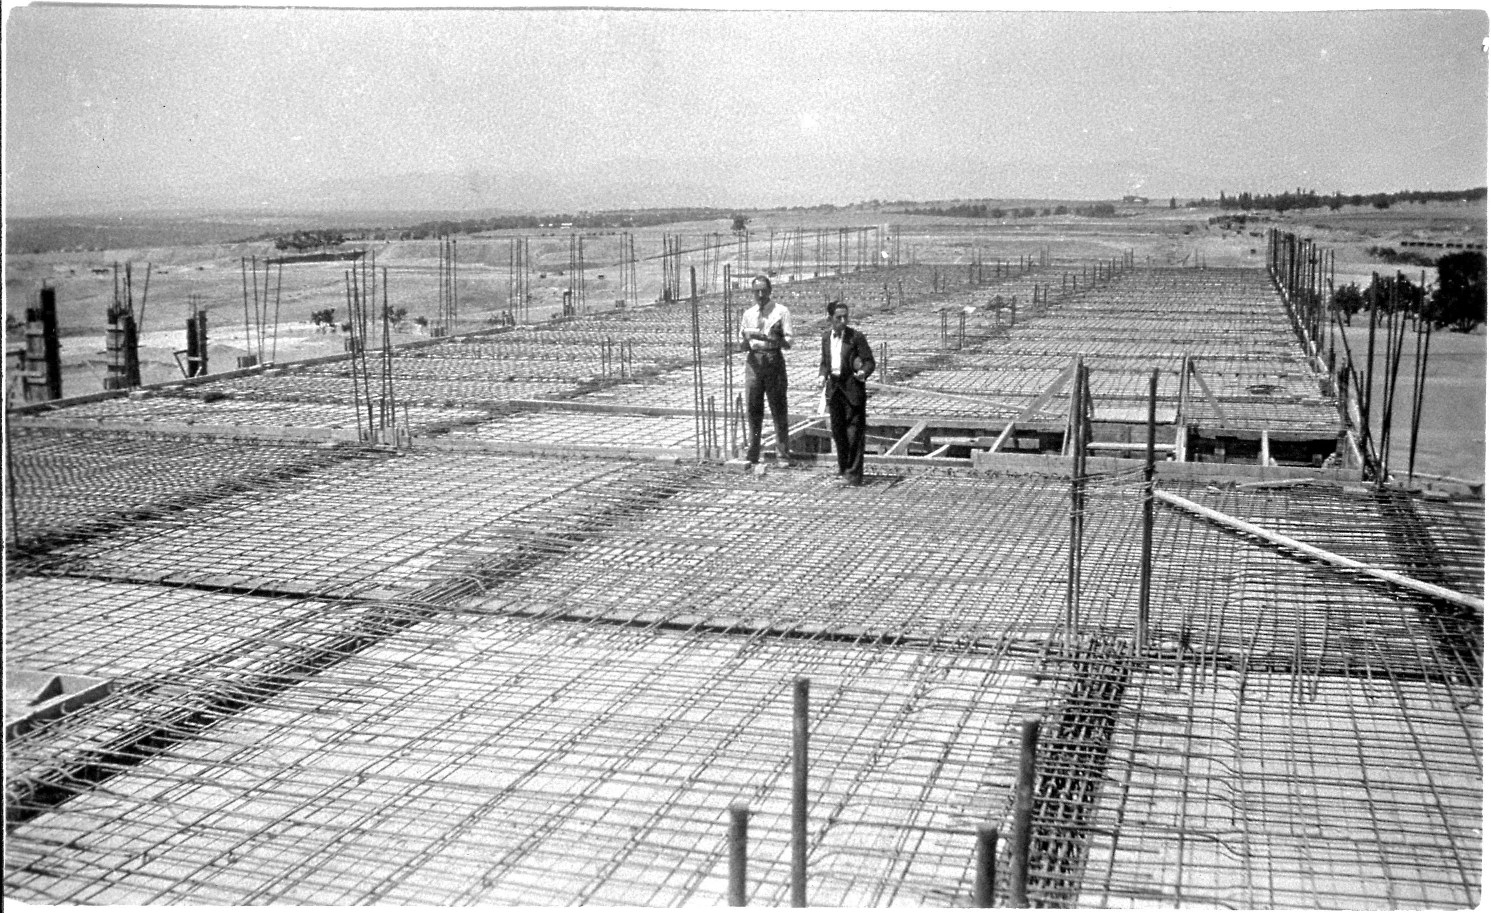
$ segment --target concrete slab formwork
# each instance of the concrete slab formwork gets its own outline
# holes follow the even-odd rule
[[[222,403],[264,407],[263,430],[350,420],[351,382],[335,364],[223,380],[225,397],[143,396],[66,406],[18,423],[9,516],[21,519],[8,570],[6,652],[30,664],[113,678],[111,694],[8,742],[6,898],[31,902],[701,904],[725,897],[727,805],[751,803],[750,901],[788,902],[791,681],[812,679],[809,900],[816,905],[966,905],[973,889],[973,826],[988,819],[1010,833],[1021,722],[1042,721],[1029,893],[1040,905],[1473,906],[1480,898],[1481,613],[1313,561],[1174,509],[1156,513],[1149,639],[1135,643],[1144,481],[1136,461],[1095,461],[1079,489],[1051,459],[996,473],[914,457],[882,458],[863,489],[840,488],[820,468],[772,468],[763,476],[662,454],[697,447],[696,404],[742,381],[721,297],[695,350],[689,308],[678,304],[438,342],[392,359],[395,379],[427,403],[412,450],[259,442],[183,424]],[[1297,346],[1265,276],[1245,271],[1123,269],[1077,290],[1054,264],[976,284],[971,270],[916,267],[781,286],[799,318],[799,347],[790,355],[793,411],[809,415],[822,299],[841,294],[892,365],[873,418],[1001,428],[1076,354],[1090,354],[1099,416],[1127,423],[1153,360],[1172,417],[1180,395],[1178,357],[1191,353],[1230,421],[1320,434],[1335,410]],[[1168,478],[1165,490],[1334,552],[1479,597],[1484,564],[1484,509],[1322,480],[1276,488]],[[106,415],[135,432],[24,426]],[[635,377],[597,354],[633,342]],[[1027,296],[1010,328],[992,296]],[[940,321],[971,306],[955,348]],[[582,457],[598,444],[644,459]],[[533,456],[474,449],[493,444],[542,450]],[[1062,285],[1033,305],[1040,280]]]

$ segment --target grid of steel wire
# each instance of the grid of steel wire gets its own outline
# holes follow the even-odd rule
[[[697,420],[693,415],[670,416],[544,411],[540,412],[519,412],[471,427],[453,430],[441,438],[446,441],[496,442],[521,445],[563,445],[573,448],[583,443],[614,448],[693,451],[697,435]]]
[[[753,903],[785,903],[787,892],[791,678],[810,674],[815,696],[811,736],[820,747],[811,776],[815,904],[948,903],[971,891],[971,824],[1006,802],[1010,722],[1020,681],[976,652],[925,654],[868,645],[717,638],[614,626],[577,629],[477,614],[427,625],[345,662],[338,677],[307,681],[69,801],[65,813],[18,827],[12,835],[10,895],[31,902],[147,903],[151,902],[476,903],[675,905],[718,901],[724,890],[726,807],[741,798],[753,806],[750,892]]]
[[[1453,711],[1473,695],[1462,688],[1386,676],[1328,678],[1304,694],[1291,674],[1222,672],[1205,678],[1136,670],[1129,680],[1109,759],[1111,785],[1103,792],[1096,815],[1108,825],[1094,828],[1077,905],[1085,907],[1161,907],[1411,909],[1475,906],[1481,897],[1481,716]]]
[[[46,416],[27,420],[44,426],[51,420],[72,422],[83,420],[136,423],[147,432],[151,427],[195,425],[214,427],[237,425],[274,428],[306,428],[357,429],[358,419],[350,389],[343,399],[329,393],[327,402],[302,401],[294,397],[295,381],[274,378],[284,389],[292,391],[290,397],[240,398],[230,395],[208,401],[196,396],[159,395],[146,398],[119,398],[69,405]],[[487,416],[483,410],[453,403],[448,407],[435,407],[419,404],[407,406],[408,421],[416,428],[438,427],[454,423],[481,420]],[[405,407],[400,406],[398,418],[405,419]]]
[[[1065,638],[1071,493],[1067,482],[909,469],[848,490],[807,469],[752,476],[647,464],[419,452],[323,467],[249,491],[206,489],[181,512],[53,548],[14,587],[23,626],[7,630],[7,647],[41,664],[141,640],[143,654],[86,660],[128,684],[100,704],[45,725],[11,747],[28,779],[14,801],[34,812],[7,841],[7,896],[39,902],[497,902],[679,905],[723,897],[724,806],[743,795],[753,800],[753,902],[785,903],[788,686],[796,674],[814,678],[813,903],[964,905],[971,887],[972,823],[1007,820],[1018,722],[1036,716],[1045,722],[1033,894],[1041,903],[1467,906],[1480,899],[1480,617],[1279,551],[1171,510],[1159,511],[1152,642],[1133,649],[1140,484],[1135,471],[1087,479],[1077,638]],[[1341,553],[1478,593],[1485,521],[1480,506],[1364,496],[1342,487],[1224,488],[1174,484],[1185,496]],[[1082,308],[1139,307],[1113,288],[1261,300],[1256,274],[1153,272],[1079,295]],[[1045,371],[1070,329],[1043,336],[1037,314],[1029,334],[926,355],[923,365],[1031,350]],[[681,372],[595,396],[657,405],[688,388]],[[610,329],[577,321],[539,330],[536,347],[566,347]],[[686,332],[686,312],[675,304],[642,320],[672,343]],[[817,347],[793,360],[792,390],[810,391]],[[524,414],[544,443],[563,444],[562,420]],[[1274,353],[1260,376],[1309,376],[1292,357]],[[898,395],[933,412],[937,390],[876,396],[882,415]],[[1239,354],[1226,329],[1185,351]],[[917,302],[926,342],[925,321],[951,298]],[[925,299],[931,271],[907,271]]]
[[[423,603],[259,601],[257,612],[285,622],[272,630],[249,628],[242,649],[179,650],[217,659],[156,671],[162,683],[50,728],[54,743],[75,727],[76,751],[152,719],[190,734],[13,833],[12,896],[44,901],[387,902],[692,903],[722,896],[724,807],[743,795],[756,805],[754,901],[783,901],[787,682],[807,673],[822,703],[814,724],[823,766],[814,782],[813,901],[826,904],[963,903],[970,885],[971,824],[1008,817],[1014,728],[1030,715],[1047,719],[1036,896],[1141,905],[1154,901],[1348,905],[1382,895],[1453,906],[1478,890],[1479,841],[1464,823],[1478,796],[1480,725],[1464,707],[1478,694],[1424,632],[1432,617],[1412,601],[1167,511],[1160,516],[1154,644],[1138,655],[1123,644],[1133,625],[1138,480],[1130,473],[1090,479],[1079,618],[1098,672],[1075,670],[1061,647],[1067,492],[1064,484],[942,471],[876,479],[868,489],[838,489],[809,471],[746,478],[718,471],[695,474],[660,498],[634,497],[600,527],[503,520],[448,541],[454,590],[426,578]],[[1234,490],[1226,506],[1262,522],[1371,509],[1341,490]],[[238,680],[259,698],[200,732],[171,713]],[[1404,754],[1402,737],[1336,742],[1305,735],[1345,713],[1396,736],[1432,740],[1436,751]],[[1359,858],[1413,843],[1439,814],[1440,865],[1414,881],[1430,853],[1375,868]],[[1260,801],[1177,809],[1177,796],[1211,796],[1240,766]],[[1373,816],[1366,836],[1332,807],[1385,794],[1403,811]],[[1325,847],[1349,881],[1290,869],[1302,846]],[[497,541],[509,555],[532,547],[544,556],[512,573],[488,574]],[[326,667],[274,688],[254,664],[286,663]],[[1186,721],[1232,707],[1252,722],[1221,731]],[[1055,725],[1081,713],[1111,720],[1108,737]],[[120,594],[98,589],[71,604],[79,618]],[[445,454],[422,466],[469,475],[472,463]],[[1228,848],[1241,834],[1270,834],[1267,844]],[[364,629],[372,616],[377,630],[347,646],[346,628]],[[184,640],[223,630],[185,624]],[[1289,731],[1268,722],[1274,712],[1293,714]],[[188,589],[188,606],[212,592],[205,584]],[[1360,780],[1357,793],[1323,789]]]
[[[215,439],[186,436],[151,436],[125,432],[75,431],[28,427],[13,424],[6,443],[12,476],[6,488],[7,547],[34,548],[38,541],[75,536],[132,523],[217,497],[225,491],[272,486],[279,481],[317,468],[364,458],[354,450],[268,441]]]
[[[393,595],[415,591],[460,573],[470,561],[504,551],[528,532],[561,540],[567,525],[582,524],[614,503],[628,508],[633,498],[646,498],[646,488],[681,472],[668,467],[640,467],[621,461],[559,461],[420,451],[400,457],[329,466],[307,474],[291,487],[257,487],[199,503],[188,513],[175,513],[53,549],[36,563],[47,572],[181,586],[336,597]]]

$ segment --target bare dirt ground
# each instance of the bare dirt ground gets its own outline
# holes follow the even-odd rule
[[[344,352],[343,334],[314,327],[310,312],[332,306],[339,321],[347,319],[345,263],[288,266],[259,301],[260,325],[251,294],[246,316],[243,258],[266,258],[278,254],[268,242],[14,255],[6,258],[7,350],[21,343],[17,325],[45,282],[56,288],[63,339],[64,393],[73,395],[101,390],[107,362],[104,344],[105,314],[115,291],[114,264],[133,263],[135,302],[144,299],[144,271],[151,264],[141,352],[143,382],[158,383],[182,377],[175,353],[185,348],[185,321],[197,308],[209,312],[210,363],[214,371],[232,368],[242,354],[257,353],[262,332],[264,359],[281,362]],[[1123,208],[1111,219],[1053,216],[1005,220],[969,220],[854,210],[826,213],[809,210],[751,214],[751,260],[762,266],[774,236],[774,261],[779,266],[788,231],[807,228],[806,256],[814,256],[811,229],[897,225],[903,262],[966,264],[973,258],[1014,260],[1023,255],[1095,261],[1131,254],[1138,265],[1266,267],[1268,229],[1295,231],[1334,251],[1338,284],[1367,281],[1373,271],[1391,273],[1402,266],[1374,260],[1369,247],[1392,247],[1405,239],[1486,240],[1485,206],[1465,204],[1402,205],[1391,208],[1251,214],[1244,225],[1227,229],[1208,223],[1218,210],[1155,205]],[[1485,478],[1485,332],[1466,335],[1444,332],[1435,335],[1416,469],[1465,478]],[[381,283],[386,269],[389,304],[408,310],[409,320],[393,335],[394,343],[427,337],[413,319],[438,315],[440,244],[432,240],[369,242]],[[510,233],[458,238],[458,292],[463,331],[490,326],[508,307]],[[554,230],[528,234],[532,264],[530,319],[543,319],[561,309],[563,291],[569,284],[570,231]],[[689,247],[709,236],[727,241],[724,260],[738,255],[727,220],[655,227],[633,231],[640,301],[652,301],[660,294],[662,235],[682,235]],[[584,238],[587,311],[609,310],[620,293],[621,231],[589,233]],[[695,256],[701,292],[720,288],[719,257],[709,269]],[[1407,422],[1395,418],[1394,449],[1407,464]]]

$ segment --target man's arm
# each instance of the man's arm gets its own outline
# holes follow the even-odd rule
[[[855,337],[856,360],[860,363],[859,368],[856,373],[860,380],[865,380],[875,371],[875,362],[873,350],[865,334],[856,332]]]

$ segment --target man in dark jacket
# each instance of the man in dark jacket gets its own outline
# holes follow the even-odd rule
[[[848,485],[863,485],[864,452],[866,423],[866,380],[874,370],[875,363],[871,347],[865,335],[848,326],[849,307],[844,302],[831,302],[828,306],[831,327],[823,334],[820,367],[820,380],[824,387],[825,400],[838,461],[838,473]]]

